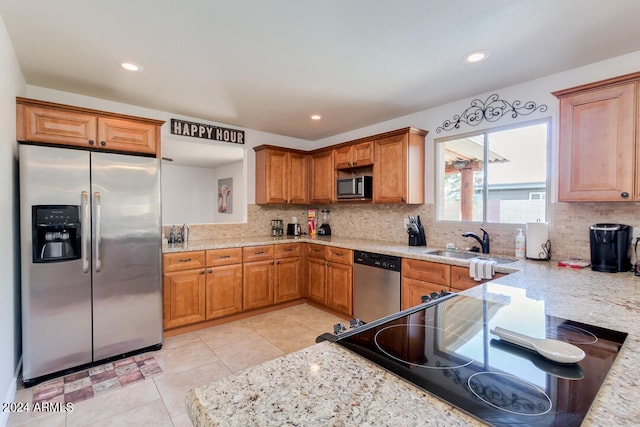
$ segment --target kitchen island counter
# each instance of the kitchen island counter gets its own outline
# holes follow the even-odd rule
[[[194,425],[241,425],[250,420],[253,425],[280,425],[288,423],[302,425],[484,425],[473,418],[335,344],[321,343],[296,353],[290,354],[225,378],[213,384],[194,389],[187,394],[187,408]],[[501,286],[520,289],[526,297],[537,302],[546,314],[625,332],[629,334],[583,424],[587,426],[636,425],[640,415],[640,391],[635,374],[640,358],[640,279],[629,273],[600,273],[585,269],[558,268],[555,262],[521,261],[509,265],[512,274],[465,291],[466,295],[482,298]],[[428,259],[429,255],[410,252],[417,249],[402,247],[405,256]],[[396,250],[390,246],[373,251],[395,254]],[[357,248],[367,250],[349,239],[345,244],[355,244]],[[332,239],[331,245],[342,245]]]

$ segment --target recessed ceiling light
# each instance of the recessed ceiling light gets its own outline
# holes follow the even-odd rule
[[[120,63],[120,66],[124,69],[128,71],[132,71],[134,72],[143,70],[143,68],[141,65],[131,62],[126,61]]]
[[[490,55],[487,51],[474,51],[464,56],[464,61],[472,63],[481,61],[485,59]]]
[[[311,119],[317,121],[321,119],[322,118],[321,115],[317,114],[314,114],[310,116]]]

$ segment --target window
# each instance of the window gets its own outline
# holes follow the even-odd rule
[[[437,187],[437,220],[446,221],[473,221],[487,223],[511,223],[522,224],[527,222],[546,221],[548,121],[546,120],[487,130],[476,133],[436,140],[436,157],[438,174]]]

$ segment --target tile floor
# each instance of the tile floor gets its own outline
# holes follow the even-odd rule
[[[161,350],[148,353],[154,356],[163,372],[151,378],[112,390],[75,404],[71,412],[12,413],[7,426],[44,426],[48,427],[95,426],[192,426],[185,410],[185,394],[190,388],[210,383],[229,374],[314,344],[317,336],[325,332],[331,332],[335,323],[349,323],[337,317],[306,304],[302,304],[165,339]],[[19,386],[15,401],[32,403],[33,388],[25,389]]]

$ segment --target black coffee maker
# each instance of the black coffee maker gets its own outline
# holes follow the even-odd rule
[[[595,271],[608,272],[615,272],[630,271],[631,267],[630,254],[631,241],[633,233],[631,226],[620,224],[599,223],[590,226],[591,269]]]

